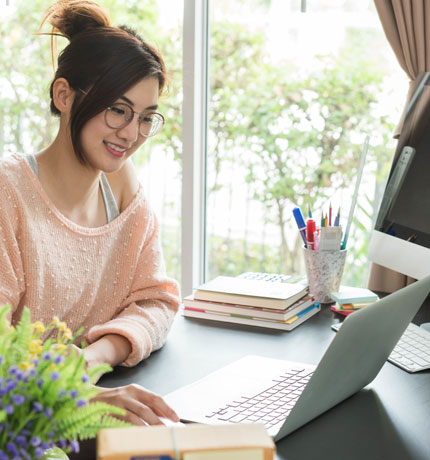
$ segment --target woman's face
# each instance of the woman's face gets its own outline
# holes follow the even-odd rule
[[[111,128],[106,124],[105,117],[105,110],[88,121],[81,131],[81,140],[86,159],[90,166],[96,169],[101,170],[107,173],[117,171],[131,155],[148,139],[139,133],[138,115],[134,114],[132,121],[126,126],[119,129]],[[158,105],[159,83],[157,78],[149,77],[140,81],[119,98],[115,103],[126,103],[136,112],[156,111]]]

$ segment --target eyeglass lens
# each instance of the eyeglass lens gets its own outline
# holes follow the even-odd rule
[[[105,119],[106,123],[110,128],[117,129],[125,128],[133,119],[135,112],[126,104],[117,103],[107,108],[105,112]],[[161,129],[164,123],[164,119],[161,114],[154,112],[147,112],[149,113],[139,115],[139,130],[140,134],[146,137],[151,137],[158,133]]]

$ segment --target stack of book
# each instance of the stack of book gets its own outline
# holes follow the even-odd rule
[[[359,288],[342,286],[338,292],[332,292],[331,297],[336,303],[331,306],[331,310],[341,315],[346,316],[373,303],[379,299],[375,293],[366,288]]]
[[[183,314],[185,317],[200,318],[217,321],[243,324],[290,331],[320,311],[320,306],[308,292],[308,286],[300,283],[274,282],[236,277],[219,276],[196,289],[193,294],[184,298]]]

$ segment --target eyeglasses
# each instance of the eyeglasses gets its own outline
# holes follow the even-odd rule
[[[139,115],[138,116],[139,131],[142,136],[147,137],[155,136],[162,128],[164,124],[164,116],[157,112],[144,112],[142,113],[134,111],[128,104],[122,103],[117,103],[105,109],[105,121],[108,127],[115,129],[122,129],[132,122],[135,114]]]
[[[154,136],[160,132],[165,122],[164,117],[160,113],[151,111],[142,113],[134,111],[131,106],[125,103],[116,103],[111,106],[106,108],[105,111],[104,116],[107,126],[113,129],[122,129],[131,123],[136,113],[138,116],[139,131],[142,136],[146,137],[150,137]],[[79,89],[82,94],[87,95],[86,91]]]

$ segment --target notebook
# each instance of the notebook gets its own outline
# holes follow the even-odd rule
[[[264,417],[253,422],[264,423],[269,433],[276,441],[281,439],[360,390],[375,378],[403,333],[430,291],[430,275],[347,317],[317,366],[252,355],[248,355],[220,369],[197,381],[164,396],[167,403],[175,409],[182,421],[209,424],[247,423],[260,414],[257,410],[263,410]]]

